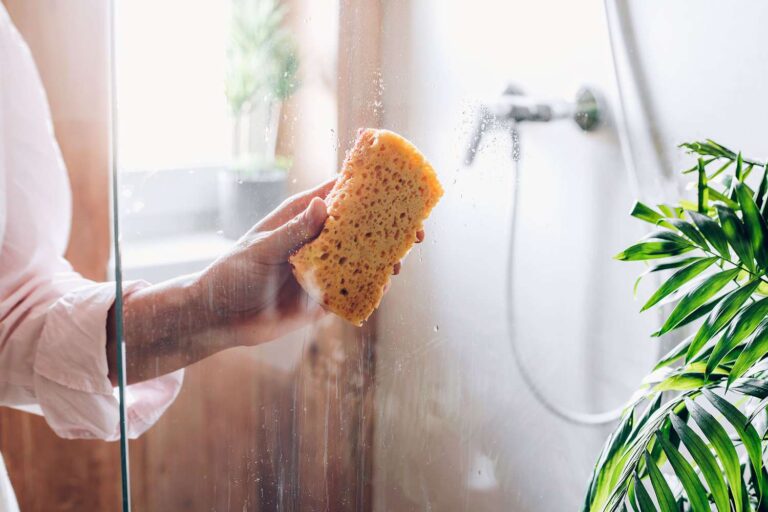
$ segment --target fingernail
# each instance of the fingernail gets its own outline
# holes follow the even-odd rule
[[[314,198],[310,203],[307,208],[306,213],[309,222],[314,225],[317,224],[322,224],[326,219],[328,215],[327,211],[327,207],[325,203],[322,199],[318,198]]]

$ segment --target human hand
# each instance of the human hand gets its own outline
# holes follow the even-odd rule
[[[328,215],[324,200],[336,182],[335,177],[315,188],[289,198],[242,237],[230,251],[219,258],[200,275],[199,282],[211,308],[234,345],[251,345],[277,338],[322,317],[325,313],[322,307],[310,298],[295,279],[288,258],[298,249],[318,236]],[[394,276],[400,272],[401,265],[399,261],[393,268]],[[424,231],[418,231],[417,244],[424,240]]]
[[[288,257],[319,234],[328,215],[324,200],[337,180],[333,178],[311,190],[292,196],[240,238],[233,248],[210,265],[199,277],[200,286],[221,326],[228,332],[234,345],[251,345],[276,338],[301,327],[323,316],[324,310],[309,298],[293,276]]]

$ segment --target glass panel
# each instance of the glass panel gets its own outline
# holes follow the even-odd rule
[[[645,449],[679,493],[673,448],[651,439],[683,440],[682,456],[698,468],[688,432],[714,442],[692,406],[693,431],[673,420],[689,418],[684,399],[703,400],[699,386],[722,387],[747,337],[725,348],[719,369],[693,359],[646,377],[662,356],[725,308],[723,296],[761,275],[762,222],[739,209],[745,197],[760,197],[761,161],[745,159],[741,173],[704,198],[704,174],[692,189],[676,172],[697,162],[674,148],[683,140],[708,137],[693,120],[706,113],[714,134],[759,150],[754,128],[719,128],[720,105],[702,114],[698,86],[710,97],[738,97],[733,79],[699,81],[699,70],[718,54],[717,69],[728,69],[734,58],[708,39],[719,28],[715,16],[703,16],[694,36],[677,30],[688,10],[660,20],[659,2],[492,1],[210,0],[115,0],[118,208],[128,385],[124,390],[130,449],[131,493],[134,510],[520,510],[574,510],[586,501],[599,509],[610,494],[645,496],[630,475],[647,481]],[[658,234],[638,250],[713,259],[698,279],[735,266],[728,244],[755,257],[731,274],[680,319],[682,328],[650,340],[696,279],[641,316],[637,311],[670,272],[656,272],[635,284],[642,267],[617,261],[615,255],[653,229],[626,215],[637,198],[659,210]],[[357,131],[365,127],[390,129],[412,141],[433,165],[444,192],[421,232],[409,222],[432,191],[428,175],[407,194],[392,193],[377,203],[370,199],[419,161],[399,139]],[[727,258],[664,205],[684,196],[684,208],[722,222],[714,204],[739,210],[722,235]],[[619,424],[618,446],[640,433],[648,436],[641,449],[611,462],[630,469],[591,488],[587,483],[609,435]],[[378,309],[359,328],[351,314],[384,284],[372,278],[353,289],[368,262],[394,276]],[[655,397],[672,406],[647,420],[647,432],[629,428]],[[382,247],[401,236],[408,243],[419,241],[401,263]],[[738,492],[704,479],[703,500],[730,499]],[[738,306],[756,305],[752,334],[763,315],[759,281]],[[703,340],[701,357],[710,358],[718,332],[742,310],[738,308]],[[749,44],[747,30],[737,30],[738,44],[738,56]],[[342,170],[342,183],[313,190]],[[752,47],[745,55],[755,68],[761,54]],[[747,190],[735,184],[754,168]],[[686,374],[652,388],[672,371]],[[754,397],[764,398],[762,387],[752,382]],[[688,37],[702,44],[693,56]],[[308,259],[306,246],[320,248]]]

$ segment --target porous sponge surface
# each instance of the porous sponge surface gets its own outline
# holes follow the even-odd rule
[[[311,297],[322,304],[325,308],[355,325],[361,325],[379,305],[395,264],[405,256],[416,241],[416,234],[442,195],[443,190],[432,167],[414,145],[398,134],[385,130],[367,129],[361,131],[352,149],[348,152],[338,181],[326,199],[329,216],[320,235],[297,251],[290,259],[296,278]]]

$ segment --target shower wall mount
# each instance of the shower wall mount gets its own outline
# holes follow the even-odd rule
[[[471,166],[485,131],[494,128],[507,128],[512,135],[513,149],[513,157],[516,161],[519,157],[518,124],[524,122],[536,122],[543,123],[566,119],[571,119],[584,131],[590,132],[598,129],[603,125],[606,115],[605,105],[601,94],[594,88],[585,86],[579,89],[574,101],[557,100],[551,101],[526,95],[518,86],[510,84],[496,101],[482,104],[479,108],[478,118],[465,156],[465,164]]]

